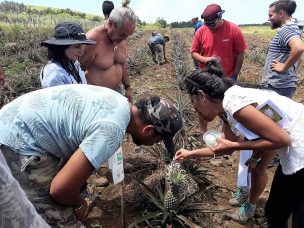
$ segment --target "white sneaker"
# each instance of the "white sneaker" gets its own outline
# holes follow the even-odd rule
[[[232,206],[240,206],[248,199],[250,190],[248,187],[238,187],[236,192],[234,193],[234,197],[229,199],[229,204]]]
[[[242,224],[246,223],[250,218],[254,216],[255,211],[256,207],[256,205],[252,204],[247,201],[245,201],[242,205],[235,213],[231,214],[226,214],[225,216],[234,220]]]

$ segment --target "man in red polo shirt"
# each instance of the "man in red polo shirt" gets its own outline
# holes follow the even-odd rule
[[[204,25],[201,29],[196,32],[192,43],[191,52],[192,58],[200,62],[200,68],[204,68],[206,62],[212,59],[218,59],[221,63],[226,77],[233,78],[231,79],[236,80],[239,73],[243,63],[245,51],[247,47],[242,32],[238,26],[226,20],[222,20],[222,15],[225,11],[221,9],[220,5],[215,4],[211,4],[206,7],[201,17],[204,21]]]
[[[206,7],[201,16],[204,21],[204,25],[195,34],[192,42],[191,53],[193,59],[200,62],[199,68],[204,68],[206,62],[213,59],[217,59],[221,63],[225,76],[230,78],[236,81],[243,63],[245,51],[247,46],[240,28],[236,25],[226,20],[221,19],[224,12],[218,4],[211,4]],[[200,131],[203,133],[207,130],[207,122],[199,118]]]

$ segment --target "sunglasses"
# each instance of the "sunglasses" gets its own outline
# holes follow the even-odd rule
[[[215,27],[217,23],[218,19],[217,19],[210,21],[204,20],[204,24],[208,27]]]

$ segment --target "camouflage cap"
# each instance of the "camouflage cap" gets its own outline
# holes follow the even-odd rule
[[[169,152],[173,152],[174,149],[173,140],[174,135],[182,128],[183,123],[181,115],[179,111],[173,103],[168,100],[162,99],[161,98],[159,102],[153,106],[150,104],[148,107],[148,112],[150,116],[156,131],[160,134],[163,140],[165,145]]]

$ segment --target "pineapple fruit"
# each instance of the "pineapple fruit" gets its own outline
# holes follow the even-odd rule
[[[181,185],[184,180],[185,177],[184,170],[181,169],[180,164],[174,161],[172,161],[170,165],[167,166],[166,176],[166,180],[169,185],[169,189],[166,193],[164,203],[164,209],[167,211],[174,210],[178,205],[180,201],[182,193],[180,191]]]

